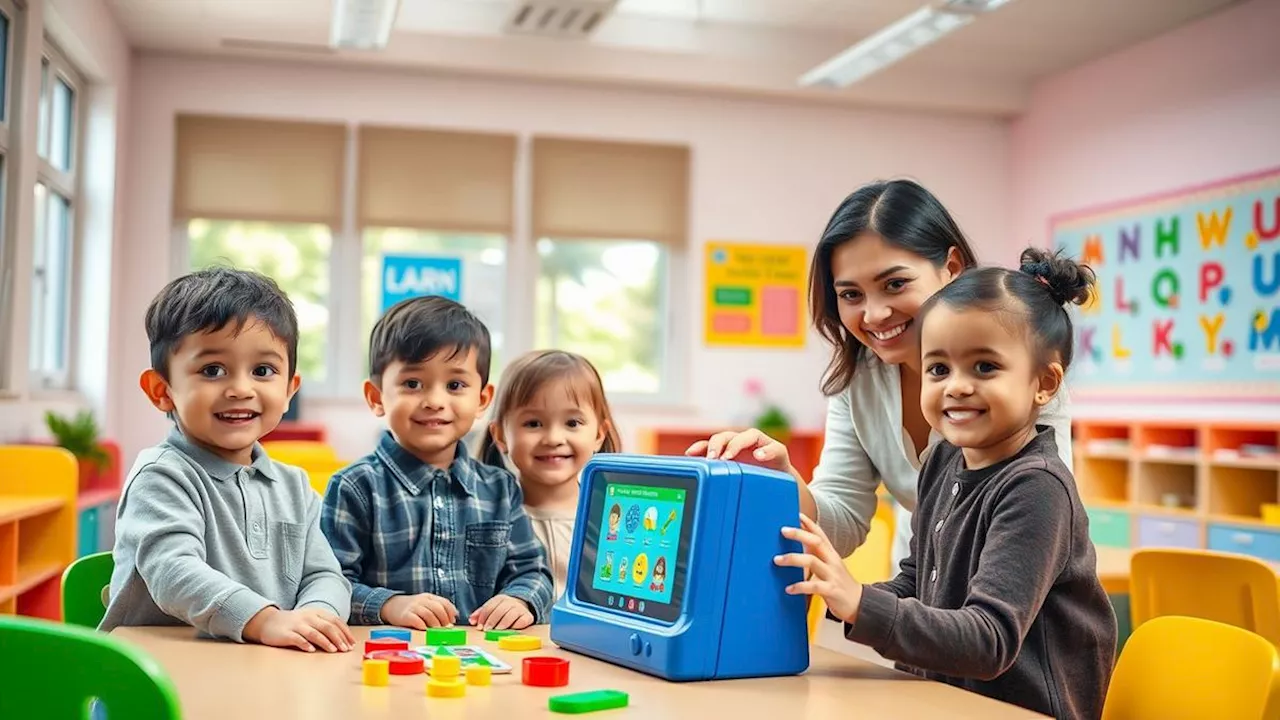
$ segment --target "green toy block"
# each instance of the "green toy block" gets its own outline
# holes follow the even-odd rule
[[[443,646],[466,645],[466,630],[462,628],[428,628],[426,631],[426,645],[431,646]]]
[[[629,701],[629,694],[616,690],[597,690],[586,692],[549,697],[549,709],[554,712],[570,714],[579,714],[604,710],[626,707]]]
[[[507,636],[519,634],[518,631],[512,630],[489,630],[485,632],[485,639],[488,641],[496,641]]]

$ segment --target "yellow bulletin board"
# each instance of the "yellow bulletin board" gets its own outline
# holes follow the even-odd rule
[[[798,245],[770,245],[718,242],[705,244],[705,343],[709,346],[741,346],[799,348],[804,346],[807,334],[806,294],[808,265],[806,247]]]

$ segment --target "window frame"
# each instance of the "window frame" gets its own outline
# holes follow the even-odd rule
[[[347,165],[344,175],[344,204],[340,226],[331,226],[330,279],[326,380],[320,384],[303,377],[304,403],[322,405],[362,402],[361,385],[367,378],[363,321],[363,263],[366,230],[357,217],[359,122],[349,124]],[[660,311],[663,348],[659,367],[660,383],[657,393],[609,393],[609,402],[616,410],[680,410],[692,406],[686,395],[692,346],[689,287],[693,244],[650,240],[664,247],[666,268]],[[528,205],[532,189],[530,136],[519,135],[515,157],[514,224],[504,235],[506,242],[505,351],[508,361],[536,347],[532,329],[536,319],[536,277],[540,268]],[[171,233],[171,278],[190,272],[190,239],[185,221],[174,218]],[[404,227],[400,229],[434,233],[475,233],[474,229]],[[343,337],[358,337],[358,342],[341,342]],[[621,238],[596,238],[602,242]],[[492,374],[497,378],[499,367]]]
[[[349,280],[340,268],[347,267],[341,245],[347,243],[340,228],[324,223],[304,223],[326,227],[330,235],[330,248],[327,272],[330,288],[324,305],[329,313],[325,342],[325,362],[326,378],[321,382],[303,376],[300,390],[306,403],[316,399],[327,400],[345,395],[341,389],[347,383],[347,378],[338,374],[346,371],[338,364],[343,344],[335,341],[340,309],[346,304],[340,299],[341,292],[336,282]],[[185,220],[174,219],[171,234],[171,255],[170,280],[192,272],[189,223],[196,218]],[[236,220],[232,222],[252,222],[266,224],[295,224],[262,220]],[[358,266],[354,278],[359,281]],[[358,385],[354,392],[357,397],[360,391]]]
[[[34,392],[70,390],[77,362],[76,342],[78,315],[81,230],[79,194],[80,169],[82,153],[87,84],[83,76],[69,61],[46,34],[42,50],[39,122],[36,135],[37,183],[45,186],[47,193],[59,195],[67,201],[69,209],[66,232],[68,249],[65,323],[61,329],[63,334],[64,360],[60,367],[50,368],[42,356],[40,363],[32,366],[28,357],[30,383]],[[63,81],[73,92],[68,139],[69,170],[62,170],[41,154],[40,137],[49,139],[53,123],[52,96],[58,80]],[[33,219],[32,248],[45,247],[48,238],[35,238],[35,232],[48,230],[47,216]],[[36,343],[35,296],[30,313],[30,342]],[[36,265],[44,261],[33,256],[32,283]],[[48,341],[42,330],[39,342]],[[29,356],[36,352],[33,346]]]
[[[548,237],[549,241],[557,243],[589,242],[609,243],[647,242],[658,246],[663,254],[661,279],[662,287],[658,297],[659,305],[656,311],[659,316],[659,341],[662,345],[657,371],[659,382],[657,391],[651,393],[615,391],[605,387],[611,406],[647,408],[686,405],[684,398],[684,349],[686,334],[682,316],[674,311],[677,289],[685,287],[686,248],[659,240],[640,238],[593,238],[589,240]],[[532,328],[538,323],[537,282],[541,272],[541,255],[536,251],[537,242],[544,238],[535,238],[530,273],[535,280],[531,283],[527,306],[531,309],[526,319]],[[536,345],[536,338],[530,337],[530,346]],[[558,348],[573,351],[572,348]]]
[[[12,177],[18,136],[13,130],[13,118],[19,103],[15,102],[14,81],[22,75],[15,71],[16,61],[21,60],[20,48],[25,16],[12,0],[0,0],[0,11],[8,20],[4,62],[4,91],[0,95],[0,338],[8,348],[14,346],[14,308],[13,295],[16,282],[15,272],[16,244],[13,240],[12,209],[14,202]],[[11,382],[12,352],[0,352],[0,391],[8,390]]]

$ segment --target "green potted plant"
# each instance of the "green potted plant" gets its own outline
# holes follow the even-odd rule
[[[789,419],[778,405],[768,404],[762,413],[755,421],[755,427],[781,443],[785,445],[789,443],[791,426]]]
[[[768,399],[764,391],[763,383],[758,378],[750,378],[744,384],[744,394],[756,408],[756,413],[749,424],[784,444],[789,443],[791,427],[790,420],[785,413],[779,406]]]
[[[51,412],[46,412],[45,417],[46,424],[57,445],[66,449],[76,456],[80,467],[80,485],[82,489],[94,485],[97,477],[108,469],[112,460],[110,454],[98,441],[99,433],[92,411],[83,410],[70,419]]]

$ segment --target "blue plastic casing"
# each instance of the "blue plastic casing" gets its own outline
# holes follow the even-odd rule
[[[801,569],[774,565],[775,555],[803,551],[799,543],[782,538],[781,527],[799,525],[799,499],[795,480],[790,475],[739,463],[691,458],[604,453],[596,455],[583,469],[576,527],[569,560],[567,588],[552,609],[550,637],[560,647],[660,677],[678,681],[792,675],[803,672],[809,665],[806,595],[788,595],[784,588],[803,579]],[[674,621],[653,619],[578,598],[579,572],[594,574],[595,567],[581,567],[584,543],[598,540],[587,535],[600,525],[589,520],[594,486],[604,482],[604,473],[692,480],[696,488],[693,512],[689,542],[683,597]]]

